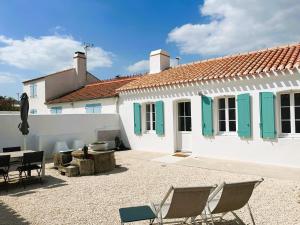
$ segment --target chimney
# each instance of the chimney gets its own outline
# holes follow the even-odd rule
[[[165,51],[161,49],[158,50],[152,51],[151,50],[150,57],[150,70],[149,72],[150,74],[157,73],[169,68],[170,66],[170,58],[169,54]]]
[[[87,80],[87,70],[86,61],[86,57],[85,53],[81,52],[77,51],[79,52],[75,52],[73,59],[74,59],[74,65],[76,72],[78,82],[79,86],[84,86],[86,84]]]

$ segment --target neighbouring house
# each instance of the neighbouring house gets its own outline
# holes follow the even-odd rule
[[[116,78],[108,80],[104,80],[100,81],[90,84],[66,94],[59,97],[46,102],[46,104],[52,114],[74,114],[97,113],[118,113],[118,94],[116,91],[117,89],[134,80],[136,76],[121,77],[117,76]]]
[[[118,89],[119,95],[119,114],[131,149],[172,153],[178,151],[187,151],[200,156],[289,166],[300,167],[300,44],[290,45],[196,62],[170,68],[170,57],[167,52],[161,50],[150,52],[150,73],[140,77]]]
[[[86,61],[86,57],[84,53],[80,52],[76,52],[74,56],[74,68],[72,68],[44,76],[29,80],[23,82],[23,87],[24,91],[28,94],[29,98],[30,108],[30,114],[49,114],[55,110],[50,108],[45,103],[77,89],[84,87],[85,85],[93,83],[100,80],[87,71]]]

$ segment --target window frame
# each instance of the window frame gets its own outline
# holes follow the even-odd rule
[[[217,135],[233,135],[233,136],[237,135],[238,123],[237,103],[237,97],[234,95],[230,96],[221,96],[217,98],[216,105],[217,105],[216,110],[216,114],[217,124],[216,122],[217,130]],[[219,121],[220,123],[220,118],[219,111],[221,110],[225,110],[225,119],[221,121],[225,121],[225,131],[220,131],[220,126]],[[235,120],[229,120],[229,111],[230,109],[234,109],[235,111]],[[235,121],[235,131],[229,131],[229,122],[231,121]],[[229,100],[230,98],[234,98],[235,106],[235,108],[229,108]],[[224,109],[220,109],[219,100],[221,99],[225,99],[225,105]]]
[[[191,133],[193,131],[192,124],[192,111],[191,113],[192,108],[191,101],[187,100],[181,100],[183,101],[178,101],[177,104],[177,132],[184,133]],[[179,104],[182,104],[180,103],[184,103],[184,108],[183,106],[184,111],[184,115],[182,116],[179,115]],[[190,116],[187,116],[185,110],[186,109],[185,105],[186,103],[190,103]],[[188,130],[186,128],[186,118],[190,118],[191,128],[192,129]],[[180,123],[179,118],[184,118],[184,127],[185,129],[183,130],[178,129],[180,128]]]
[[[101,114],[102,112],[102,104],[100,103],[89,103],[85,105],[85,113],[88,114]],[[99,112],[95,110],[97,106],[98,108],[99,106]],[[89,112],[86,110],[91,109],[92,109],[92,112]]]
[[[37,109],[33,108],[32,109],[31,108],[29,112],[30,114],[31,115],[36,115],[37,113]]]
[[[35,83],[33,83],[29,85],[30,93],[30,98],[37,98],[37,84]]]
[[[154,133],[156,130],[156,109],[155,102],[148,102],[146,103],[145,104],[145,133]],[[147,105],[150,105],[150,112],[148,112],[147,111]],[[147,114],[149,113],[150,115],[150,120],[147,120]],[[147,128],[147,123],[150,122],[150,129]]]
[[[54,106],[50,108],[50,111],[52,115],[57,115],[62,114],[62,106]],[[53,111],[54,109],[54,113]]]
[[[300,137],[300,133],[296,133],[296,126],[295,121],[296,123],[295,112],[295,100],[294,95],[296,94],[300,94],[300,90],[287,91],[279,92],[276,94],[277,100],[277,105],[276,110],[277,108],[278,112],[276,115],[278,115],[278,135],[279,133],[278,137],[280,138],[289,137]],[[288,94],[290,99],[290,107],[289,105],[290,111],[290,124],[291,132],[289,133],[283,133],[282,130],[282,122],[281,115],[282,117],[281,108],[281,95],[285,95],[283,94]],[[297,119],[297,121],[300,121],[300,119]]]

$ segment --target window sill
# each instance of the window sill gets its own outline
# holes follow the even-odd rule
[[[149,131],[145,131],[144,134],[156,134],[156,131],[154,130],[147,130]]]
[[[300,134],[280,134],[279,133],[278,138],[300,138]]]
[[[219,132],[218,131],[217,136],[238,136],[237,133],[238,132]]]
[[[178,131],[178,133],[185,134],[191,134],[193,132],[191,131]]]

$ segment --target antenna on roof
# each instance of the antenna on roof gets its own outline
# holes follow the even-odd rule
[[[180,63],[179,62],[181,58],[178,56],[175,58],[177,61],[177,67]]]
[[[94,47],[94,44],[90,43],[88,43],[84,42],[83,45],[83,46],[85,53],[87,59],[87,54],[90,49]]]

